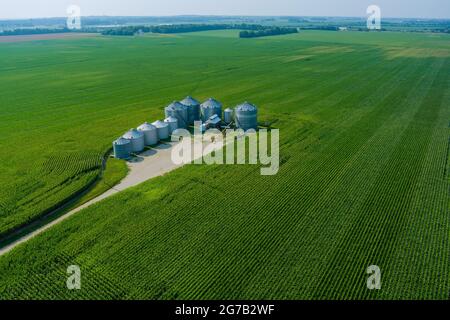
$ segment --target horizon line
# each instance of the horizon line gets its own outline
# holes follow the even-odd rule
[[[136,18],[154,18],[187,17],[284,17],[307,18],[312,18],[310,17],[319,18],[359,18],[366,19],[366,16],[352,16],[338,15],[334,16],[326,15],[241,15],[225,14],[221,15],[211,14],[181,14],[179,15],[89,15],[81,16],[81,18],[96,18],[100,17],[113,18],[121,17]],[[0,18],[0,21],[32,20],[51,19],[67,19],[67,16],[41,16],[39,17],[33,17],[11,18]],[[441,18],[437,17],[412,17],[390,16],[384,16],[384,18],[391,19],[399,19],[432,20],[450,20],[450,17]]]

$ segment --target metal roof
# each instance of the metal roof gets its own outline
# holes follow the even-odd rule
[[[166,109],[173,110],[184,110],[188,107],[187,106],[177,101],[172,102],[169,106],[168,105]]]
[[[209,98],[208,100],[201,104],[202,108],[221,108],[222,106],[222,104],[218,101],[213,98]]]
[[[184,105],[189,106],[193,106],[200,105],[200,102],[198,101],[194,98],[190,96],[187,96],[186,98],[181,101],[180,102]]]
[[[207,121],[208,124],[217,124],[221,122],[221,118],[217,115],[214,115],[210,117]]]
[[[257,111],[257,107],[254,105],[248,102],[244,102],[243,104],[237,106],[236,109],[236,110],[241,111]]]
[[[121,137],[119,138],[113,142],[116,145],[123,145],[130,144],[130,140],[123,138],[125,137]]]
[[[167,123],[160,120],[158,120],[152,123],[156,128],[163,128],[168,126],[168,124]]]
[[[179,129],[175,129],[172,133],[172,136],[184,136],[184,135],[189,133],[186,129],[178,128]]]
[[[136,129],[131,129],[123,135],[123,138],[131,140],[132,139],[138,139],[142,137],[143,137],[143,133],[139,131]]]
[[[172,116],[167,117],[164,121],[165,122],[178,122],[178,119]]]
[[[137,129],[140,131],[149,131],[156,130],[156,127],[154,125],[150,124],[147,122],[145,122],[145,123],[138,127]]]

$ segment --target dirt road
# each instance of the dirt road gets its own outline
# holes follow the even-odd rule
[[[129,169],[129,173],[120,183],[99,196],[72,210],[60,217],[37,229],[25,235],[6,246],[0,249],[0,257],[21,244],[42,233],[50,228],[82,210],[100,201],[128,188],[135,186],[152,178],[163,175],[184,165],[182,164],[174,164],[171,157],[173,147],[176,143],[173,142],[160,144],[156,147],[139,154],[139,156],[128,162]],[[217,145],[216,150],[223,146]]]
[[[175,165],[171,160],[171,154],[174,143],[167,143],[159,145],[153,149],[145,151],[132,161],[128,161],[129,173],[120,183],[101,195],[70,211],[66,214],[56,219],[28,234],[18,239],[5,247],[0,249],[0,256],[5,254],[17,246],[42,233],[48,229],[73,215],[81,210],[90,206],[121,191],[139,184],[148,180],[154,177],[162,175],[183,165]]]

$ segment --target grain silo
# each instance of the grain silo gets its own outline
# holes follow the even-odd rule
[[[217,114],[220,118],[222,114],[222,107],[221,103],[216,100],[212,98],[209,98],[208,100],[201,104],[201,120],[205,122],[206,121],[212,116]]]
[[[151,124],[150,124],[146,122],[136,129],[144,134],[144,141],[147,146],[155,145],[158,143],[158,139],[157,128]]]
[[[200,119],[200,102],[190,96],[189,96],[184,99],[185,100],[180,101],[182,104],[188,107],[188,117],[189,125],[193,125],[195,121],[199,121]]]
[[[233,110],[229,108],[228,108],[224,110],[224,118],[223,118],[225,123],[228,124],[230,124],[233,120]]]
[[[171,135],[174,130],[178,129],[178,119],[174,117],[170,116],[163,121],[168,124],[169,128],[169,134]]]
[[[169,138],[169,124],[159,120],[152,123],[157,129],[158,136],[159,140],[164,140]]]
[[[166,118],[171,116],[177,118],[178,122],[178,127],[181,128],[188,128],[189,123],[188,114],[188,107],[181,103],[176,101],[175,101],[165,108],[165,114]]]
[[[131,144],[130,140],[128,140],[122,137],[120,137],[120,138],[114,141],[113,144],[114,157],[120,159],[126,159],[130,158],[131,150]]]
[[[238,128],[242,128],[243,130],[254,129],[256,130],[258,125],[257,118],[257,107],[250,103],[246,102],[240,105],[238,105],[235,109],[235,117],[236,125]]]
[[[131,145],[131,152],[141,152],[144,148],[145,147],[144,134],[136,129],[130,129],[128,132],[123,135],[123,139],[124,138],[130,141]]]
[[[190,132],[185,129],[175,129],[172,134],[172,138],[176,137],[177,138],[180,140],[186,137],[187,138],[191,137],[190,136]]]

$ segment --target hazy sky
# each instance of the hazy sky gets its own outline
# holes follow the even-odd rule
[[[82,15],[133,15],[137,16],[182,15],[194,14],[199,15],[285,15],[308,16],[365,16],[367,5],[374,4],[381,6],[382,16],[389,17],[450,18],[450,0],[0,0],[0,19],[47,17],[61,17],[66,15],[66,9],[68,5],[73,4],[80,6],[82,10]]]

